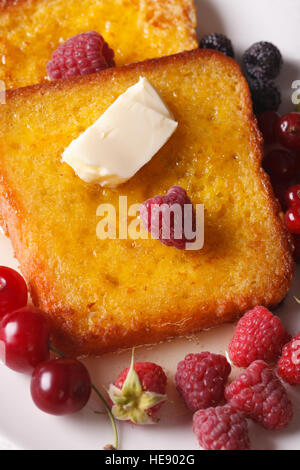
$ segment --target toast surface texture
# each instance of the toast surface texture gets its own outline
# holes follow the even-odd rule
[[[0,170],[1,212],[4,226],[10,237],[22,270],[29,284],[34,303],[46,311],[52,320],[56,345],[70,355],[94,355],[135,345],[155,343],[178,335],[184,335],[234,319],[255,305],[275,306],[286,296],[294,273],[290,242],[268,179],[261,167],[262,141],[254,119],[248,87],[236,63],[218,52],[196,50],[169,57],[143,62],[85,77],[49,83],[7,92],[7,104],[0,107]],[[65,148],[89,126],[130,86],[138,82],[140,76],[146,77],[157,89],[179,123],[178,129],[156,156],[129,181],[114,191],[85,183],[76,176],[71,167],[61,161],[61,155]],[[157,194],[165,194],[172,185],[179,185],[186,189],[194,204],[203,203],[205,207],[205,245],[201,251],[181,251],[165,246],[156,240],[101,240],[96,238],[96,227],[100,220],[95,213],[100,203],[111,203],[117,210],[120,195],[128,196],[128,205],[140,203]]]
[[[59,44],[79,33],[94,30],[103,35],[106,40],[115,52],[115,59],[118,66],[151,58],[159,57],[197,48],[196,34],[195,30],[196,22],[195,6],[193,0],[67,0],[0,0],[0,80],[4,81],[7,89],[23,87],[44,81],[47,76],[46,65]]]

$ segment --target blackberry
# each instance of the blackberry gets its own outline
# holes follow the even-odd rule
[[[266,111],[277,111],[281,103],[281,94],[278,88],[273,81],[265,80],[256,80],[248,79],[248,81],[252,97],[254,113],[257,115]]]
[[[195,239],[188,239],[186,235],[186,231],[195,232],[196,215],[195,210],[189,197],[184,189],[178,186],[172,186],[166,195],[160,196],[156,196],[144,202],[140,207],[140,215],[145,229],[149,231],[155,239],[160,240],[165,246],[172,246],[184,250],[187,243],[193,243]],[[181,216],[177,216],[173,213],[168,217],[168,211],[175,205],[181,206]],[[189,215],[185,212],[186,206],[190,206],[191,211]],[[194,234],[190,233],[191,237]]]
[[[217,33],[213,33],[205,36],[201,39],[199,45],[200,49],[212,49],[217,50],[230,57],[234,58],[234,52],[232,44],[230,40],[225,35]]]
[[[267,80],[275,79],[279,74],[281,69],[282,63],[282,57],[280,52],[278,48],[271,43],[262,41],[254,44],[244,53],[243,58],[243,63],[248,75],[256,79],[269,79]]]

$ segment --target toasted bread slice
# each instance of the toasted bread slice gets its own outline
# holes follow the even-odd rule
[[[102,34],[114,51],[117,65],[122,65],[150,58],[158,57],[196,48],[197,46],[195,29],[196,25],[196,14],[193,0],[67,0],[0,0],[0,80],[4,81],[7,89],[17,88],[42,82],[47,78],[46,65],[52,54],[59,44],[79,33],[94,30]]]
[[[254,305],[275,306],[283,299],[289,289],[293,273],[291,247],[268,178],[261,167],[262,141],[253,115],[248,86],[237,64],[220,53],[207,50],[197,50],[177,55],[148,61],[76,79],[49,83],[8,92],[7,104],[0,107],[0,137],[1,213],[23,272],[29,284],[34,303],[46,311],[52,320],[56,345],[70,355],[98,354],[139,344],[152,343],[213,326],[234,319]],[[128,182],[113,190],[85,183],[75,175],[71,167],[60,161],[64,149],[101,115],[126,89],[137,82],[140,76],[147,77],[158,90],[179,123],[178,129],[157,155]],[[173,185],[180,185],[186,189],[194,204],[205,203],[205,245],[201,251],[181,251],[165,246],[156,240],[101,240],[96,238],[97,208],[101,203],[111,203],[118,208],[120,194],[128,196],[128,206],[165,192]]]

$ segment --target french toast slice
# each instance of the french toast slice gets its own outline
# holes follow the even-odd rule
[[[262,141],[253,113],[248,86],[236,62],[215,51],[197,50],[109,70],[93,75],[43,84],[7,92],[7,104],[0,107],[0,197],[3,223],[10,237],[22,271],[29,284],[34,303],[46,311],[52,321],[55,344],[69,355],[96,355],[117,349],[158,342],[179,335],[184,335],[232,320],[256,305],[275,306],[284,298],[289,288],[293,274],[292,248],[282,220],[279,205],[273,195],[269,179],[261,167]],[[140,76],[145,77],[155,86],[179,123],[178,128],[164,147],[131,180],[114,190],[83,182],[61,158],[64,149],[88,127],[94,123],[119,96],[138,81]],[[96,211],[100,203],[111,203],[118,210],[119,196],[128,196],[128,205],[140,203],[157,194],[165,194],[173,184],[185,188],[194,205],[202,202],[205,206],[205,247],[198,251],[179,251],[154,240],[101,240],[96,237],[97,218]]]
[[[0,80],[4,81],[6,89],[17,88],[42,82],[47,78],[46,65],[59,44],[79,33],[94,30],[103,35],[115,53],[116,64],[121,65],[193,49],[197,47],[196,34],[196,12],[193,0],[67,0],[0,0]]]

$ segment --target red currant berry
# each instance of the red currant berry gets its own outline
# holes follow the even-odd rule
[[[295,156],[290,152],[286,150],[280,149],[275,149],[266,154],[263,160],[263,166],[265,170],[270,176],[273,184],[275,183],[290,182],[294,179],[296,170],[296,165]]]
[[[295,248],[294,254],[294,258],[296,262],[296,263],[300,263],[300,235],[295,235],[293,236],[294,240],[294,244]]]
[[[296,149],[294,150],[300,149],[300,113],[293,112],[283,116],[279,121],[277,127],[277,133],[278,139],[283,146],[289,149]]]
[[[31,394],[34,402],[38,408],[47,413],[54,415],[62,415],[74,413],[82,409],[89,400],[92,388],[90,376],[85,366],[77,360],[69,359],[59,359],[42,363],[36,367],[33,373],[31,384]]]
[[[296,177],[297,183],[300,183],[300,151],[296,152],[295,151],[296,168]]]
[[[288,229],[291,233],[295,234],[300,235],[300,206],[294,206],[287,211],[285,215],[285,222]]]
[[[279,183],[274,183],[273,187],[274,193],[280,204],[283,211],[286,211],[288,208],[286,201],[286,194],[290,186],[289,184]]]
[[[265,143],[268,144],[275,143],[276,141],[276,131],[278,123],[280,117],[278,113],[274,111],[265,111],[258,116],[258,123],[260,130],[262,133]]]
[[[49,328],[47,320],[40,310],[30,306],[28,306],[7,315],[3,318],[0,324],[0,359],[9,368],[18,372],[25,373],[32,373],[33,369],[40,363],[49,359]]]
[[[288,207],[291,207],[299,205],[300,207],[300,183],[289,188],[287,192],[286,193],[286,203]]]
[[[22,276],[16,271],[8,267],[0,266],[0,319],[6,314],[23,307],[26,306],[27,302],[28,295],[27,286]]]

